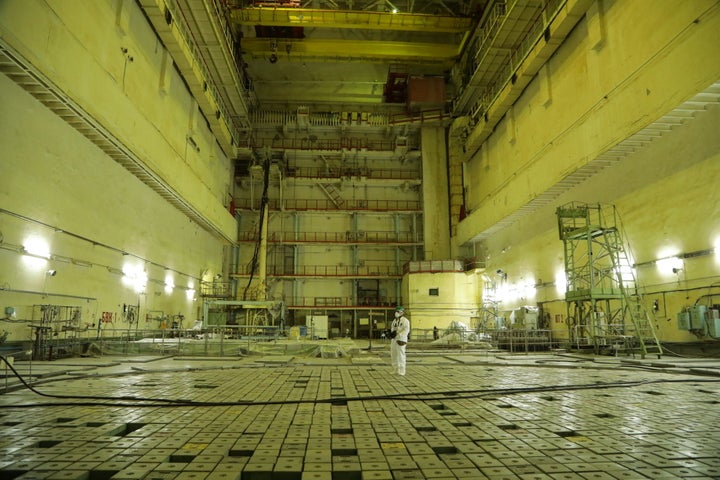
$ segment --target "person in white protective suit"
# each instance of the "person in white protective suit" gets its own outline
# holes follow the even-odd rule
[[[408,341],[410,330],[410,323],[404,314],[404,307],[398,305],[395,310],[395,318],[392,323],[391,330],[391,345],[390,347],[392,372],[404,376],[406,372],[406,346]]]

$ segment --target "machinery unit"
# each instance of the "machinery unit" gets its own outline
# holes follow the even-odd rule
[[[714,338],[720,338],[720,305],[713,305],[713,307],[708,310],[708,316],[707,320],[708,330],[708,335]]]
[[[690,330],[705,330],[706,324],[706,315],[707,307],[704,305],[694,305],[689,309],[690,317]]]
[[[329,330],[328,326],[329,318],[327,315],[312,315],[307,317],[306,324],[309,325],[313,339],[328,339]]]
[[[689,307],[685,307],[677,316],[679,329],[693,332],[699,335],[708,335],[714,338],[718,338],[720,331],[720,308],[712,308],[708,309],[706,305],[694,305]]]
[[[537,329],[538,321],[538,307],[532,306],[523,306],[513,311],[513,328],[518,329],[533,330]]]

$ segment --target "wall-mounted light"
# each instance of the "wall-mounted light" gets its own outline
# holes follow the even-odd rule
[[[35,236],[27,239],[23,246],[24,252],[28,255],[42,258],[46,259],[50,259],[51,255],[48,243],[44,240],[40,238]]]
[[[167,274],[165,279],[164,286],[165,292],[168,294],[172,293],[173,290],[175,285],[174,286],[174,281],[172,277],[168,274]]]
[[[35,270],[38,270],[46,265],[47,265],[47,260],[51,259],[51,255],[48,243],[43,238],[36,236],[28,237],[19,251],[23,254],[23,262],[29,267]]]
[[[671,256],[673,257],[668,257],[657,260],[656,265],[658,270],[662,273],[668,274],[671,273],[676,274],[684,268],[684,264],[682,259],[676,256]]]
[[[56,270],[50,269],[51,270],[47,270],[46,273],[47,276],[52,276],[50,277],[56,276],[57,272]]]
[[[148,281],[148,275],[143,266],[127,264],[123,268],[122,272],[123,274],[123,282],[134,289],[136,293],[140,293],[144,292]]]

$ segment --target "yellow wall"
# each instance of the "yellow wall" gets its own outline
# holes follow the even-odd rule
[[[441,329],[446,328],[451,322],[456,321],[462,322],[469,327],[474,327],[471,320],[478,315],[478,306],[481,300],[478,294],[481,282],[478,275],[473,272],[444,272],[442,273],[413,273],[405,275],[403,279],[403,301],[407,303],[408,313],[413,329],[431,329],[435,326]],[[438,289],[438,296],[429,294],[430,289]]]
[[[597,13],[582,20],[558,51],[548,62],[549,80],[537,75],[513,107],[513,115],[506,115],[476,155],[466,161],[466,205],[471,213],[458,227],[456,242],[461,245],[516,210],[601,153],[638,131],[720,78],[720,5],[712,0],[693,0],[681,2],[644,0],[629,2],[605,2],[607,15],[603,18],[606,34],[602,48],[597,49],[597,38],[590,34],[593,22],[599,21]]]
[[[124,305],[140,305],[141,327],[158,327],[158,322],[144,322],[147,311],[163,311],[166,315],[183,314],[188,328],[198,316],[198,283],[204,272],[220,273],[226,242],[197,225],[7,77],[0,74],[0,144],[4,145],[0,173],[4,186],[0,191],[0,238],[0,304],[17,308],[16,320],[32,320],[33,305],[52,304],[82,307],[81,327],[94,323],[105,310],[119,315]],[[116,2],[47,2],[31,0],[0,3],[0,32],[2,40],[27,59],[69,97],[100,122],[222,232],[233,237],[236,224],[223,205],[231,180],[231,165],[201,119],[193,124],[191,111],[198,109],[172,67],[161,83],[160,73],[164,50],[134,2],[122,2],[124,30],[116,25]],[[51,260],[29,259],[18,250],[31,236],[46,242]],[[140,294],[120,274],[129,266],[145,272],[149,282]],[[10,331],[9,341],[31,339],[26,323],[0,321],[0,330]],[[201,151],[187,149],[187,135],[193,135]],[[166,294],[164,283],[169,275],[177,288]],[[126,329],[130,326],[117,322],[106,327]],[[126,48],[133,59],[130,63],[120,48]],[[94,326],[81,335],[95,336]],[[58,271],[54,278],[45,274],[50,269]]]
[[[122,2],[119,21],[115,2],[76,1],[72,2],[47,2],[40,0],[14,1],[0,3],[0,32],[4,40],[54,83],[62,91],[123,143],[155,174],[159,176],[231,239],[235,234],[234,220],[225,207],[231,187],[231,164],[208,129],[185,85],[168,60],[166,51],[147,22],[140,9],[134,2]],[[199,150],[194,149],[187,137],[192,137]]]
[[[710,179],[720,178],[719,106],[715,103],[696,113],[693,119],[563,194],[552,202],[475,244],[469,241],[598,155],[649,124],[720,79],[720,4],[712,1],[694,0],[683,2],[659,1],[603,2],[604,17],[597,8],[592,8],[547,65],[543,74],[536,77],[482,147],[465,164],[465,190],[470,215],[459,224],[454,243],[481,253],[489,272],[501,268],[508,274],[501,310],[506,314],[519,306],[541,303],[550,315],[551,325],[564,335],[566,315],[562,279],[564,266],[562,245],[557,232],[555,208],[571,201],[616,205],[636,263],[651,262],[669,253],[685,253],[713,248],[720,237],[718,192]],[[662,341],[685,341],[697,339],[694,335],[677,329],[676,312],[707,292],[718,293],[710,288],[720,280],[720,265],[717,254],[687,259],[681,276],[659,272],[655,265],[639,266],[637,273],[648,307],[657,299],[660,306],[655,321]]]
[[[588,192],[597,192],[596,201],[614,203],[621,218],[624,238],[630,247],[635,263],[641,265],[635,270],[648,307],[657,299],[661,308],[656,313],[656,323],[661,339],[668,341],[684,341],[696,339],[694,335],[677,329],[676,314],[685,306],[691,305],[701,295],[719,292],[716,286],[720,278],[720,254],[706,255],[685,259],[680,274],[672,274],[672,268],[650,263],[657,259],[676,254],[714,249],[720,238],[720,206],[720,193],[708,179],[720,178],[720,139],[713,133],[720,124],[720,106],[699,113],[696,119],[676,132],[676,136],[659,139],[623,164],[606,173],[603,177],[582,185],[561,196],[553,206],[546,207],[535,216],[523,219],[493,236],[486,242],[489,272],[502,267],[508,274],[508,296],[501,309],[508,311],[529,301],[543,303],[554,319],[556,314],[565,315],[564,290],[558,291],[555,282],[564,269],[563,244],[559,238],[553,208],[575,199],[588,200]],[[534,298],[522,300],[518,292],[528,291],[522,285],[548,284],[538,289]],[[713,302],[720,302],[720,295]]]

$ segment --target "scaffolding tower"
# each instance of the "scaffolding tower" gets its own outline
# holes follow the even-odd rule
[[[570,343],[580,348],[592,346],[597,354],[605,351],[637,353],[643,358],[650,352],[662,356],[661,346],[637,285],[634,269],[623,240],[619,218],[614,205],[592,205],[573,202],[557,208],[559,235],[564,244],[565,271],[567,280],[566,295],[567,317]]]

